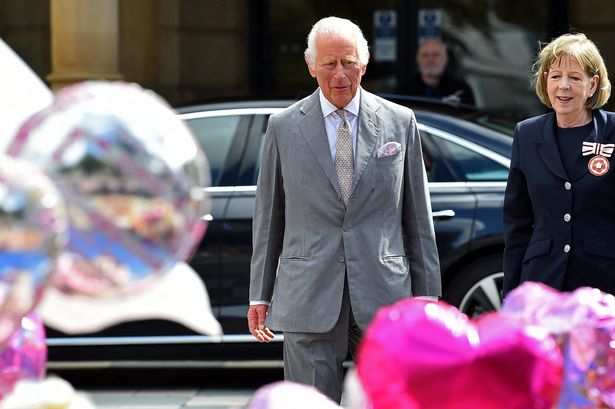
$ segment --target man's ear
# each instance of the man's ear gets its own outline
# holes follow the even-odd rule
[[[310,74],[313,78],[316,78],[316,68],[310,64],[310,62],[307,57],[306,55],[304,58]]]

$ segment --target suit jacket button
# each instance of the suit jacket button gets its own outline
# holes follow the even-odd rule
[[[338,259],[339,262],[342,263],[345,261],[345,257],[343,256],[339,256]]]
[[[569,213],[565,213],[564,217],[564,221],[567,222],[569,222],[571,219],[571,215]]]
[[[564,185],[564,186],[566,190],[570,190],[572,185],[571,184],[570,182],[566,181]]]
[[[571,246],[568,244],[567,243],[564,247],[564,249],[563,249],[565,253],[569,253],[571,249]]]
[[[343,231],[347,232],[351,230],[350,227],[346,226],[344,226],[343,229]]]

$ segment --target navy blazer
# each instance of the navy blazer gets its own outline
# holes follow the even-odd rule
[[[579,155],[569,176],[564,169],[555,137],[556,120],[553,112],[520,122],[515,129],[512,151],[511,166],[505,195],[503,216],[505,248],[504,255],[504,294],[525,281],[541,282],[561,291],[569,291],[582,286],[594,287],[615,295],[615,165],[615,159],[610,158],[610,170],[602,176],[596,176],[589,171],[588,162],[594,155],[585,156]],[[615,143],[615,113],[595,109],[593,113],[593,131],[587,136],[586,141],[605,143]]]

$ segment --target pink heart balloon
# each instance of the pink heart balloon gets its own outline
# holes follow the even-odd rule
[[[42,321],[36,312],[32,311],[21,319],[19,327],[0,348],[0,400],[13,390],[16,383],[21,380],[39,380],[44,378],[46,373],[47,351],[45,330]]]
[[[261,387],[255,393],[250,400],[247,409],[285,409],[289,408],[298,409],[340,409],[342,408],[313,387],[288,381],[278,381]]]
[[[415,299],[407,299],[380,310],[368,329],[360,346],[357,365],[360,380],[374,409],[465,409],[469,408],[492,409],[550,409],[556,404],[561,385],[562,356],[554,340],[545,330],[538,327],[525,327],[496,313],[485,315],[475,322],[452,306],[444,303],[431,303]]]
[[[544,328],[554,336],[562,352],[564,362],[563,387],[558,408],[580,408],[587,409],[594,408],[615,407],[615,296],[590,287],[582,287],[570,292],[560,292],[540,283],[526,282],[508,294],[500,313],[518,321],[523,325],[538,325]]]

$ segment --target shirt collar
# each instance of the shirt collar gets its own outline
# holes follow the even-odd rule
[[[338,108],[328,101],[324,95],[321,89],[319,89],[319,98],[321,107],[323,114],[323,118],[326,117],[337,110]],[[354,97],[344,109],[354,115],[358,116],[360,100],[361,87],[359,87]]]

